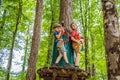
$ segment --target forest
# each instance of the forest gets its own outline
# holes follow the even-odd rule
[[[69,29],[70,28],[70,24],[73,22],[77,24],[79,33],[84,37],[84,44],[83,46],[85,50],[80,52],[80,62],[79,67],[89,73],[89,78],[86,80],[120,80],[120,38],[119,34],[120,34],[119,30],[120,16],[120,0],[0,0],[0,80],[42,80],[37,73],[38,69],[51,66],[54,37],[53,35],[54,31],[53,26],[55,25],[54,24],[63,22],[65,27]]]

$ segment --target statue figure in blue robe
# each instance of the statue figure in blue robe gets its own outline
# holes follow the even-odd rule
[[[70,38],[70,36],[68,36],[69,34],[67,30],[66,29],[64,35],[62,35],[62,38],[65,42],[64,47],[65,45],[67,57],[70,65],[73,66],[74,66],[74,52],[72,48],[72,42]],[[54,63],[55,65],[55,62],[59,54],[58,50],[57,49],[57,44],[56,46],[57,43],[55,39],[57,38],[54,38],[53,47],[52,52],[52,56],[51,67]],[[64,59],[62,58],[59,63],[59,66],[64,67],[65,63]]]

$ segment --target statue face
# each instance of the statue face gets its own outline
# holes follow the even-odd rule
[[[57,31],[58,33],[59,30],[58,26],[57,28],[56,26],[55,31]]]
[[[63,30],[60,28],[62,27],[57,28],[59,29],[59,31]]]
[[[77,28],[77,25],[76,24],[72,24],[72,27],[70,27],[74,30],[78,29]]]

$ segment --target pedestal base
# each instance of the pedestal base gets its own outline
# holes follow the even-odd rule
[[[39,77],[44,79],[45,80],[84,80],[88,77],[88,73],[87,73],[83,70],[82,69],[68,68],[52,67],[46,67],[41,69],[40,68],[37,72],[39,75]]]

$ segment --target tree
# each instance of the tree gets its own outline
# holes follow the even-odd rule
[[[70,29],[70,25],[72,22],[72,0],[60,0],[60,18],[59,19],[60,23],[64,23],[64,27],[67,27],[65,28]]]
[[[63,25],[62,26],[68,29],[69,31],[70,29],[70,25],[72,22],[72,0],[60,0],[60,12],[59,23]],[[65,44],[65,47],[67,50],[66,54],[67,53],[68,60],[71,65],[74,65],[74,56],[72,48],[71,42]],[[59,53],[58,52],[56,48],[56,41],[54,41],[53,50],[52,55],[53,53],[52,57],[53,55],[51,65],[53,65],[54,64]],[[59,63],[60,66],[64,66],[65,62],[64,63],[64,59],[61,59]],[[64,35],[63,40],[66,40],[68,38],[65,36]]]
[[[43,0],[37,0],[36,3],[36,12],[34,26],[33,36],[32,39],[32,43],[30,55],[28,62],[28,68],[26,76],[26,80],[35,80],[36,78],[36,66],[38,54],[39,45],[40,39],[41,28],[42,16],[43,2]]]
[[[117,11],[115,5],[115,0],[102,0],[103,11],[104,19],[104,33],[105,39],[104,37],[105,41],[105,46],[106,54],[107,66],[108,76],[108,80],[119,80],[120,78],[120,54],[119,45],[120,47],[119,34],[118,27],[119,27],[118,23],[118,19],[117,14],[118,16]]]
[[[7,73],[6,80],[9,80],[10,78],[10,74],[12,63],[12,59],[14,46],[15,40],[17,33],[18,29],[18,25],[19,25],[22,12],[22,2],[23,1],[19,0],[19,5],[18,12],[16,20],[15,32],[14,30],[13,34],[12,45],[9,56],[7,68]]]
[[[25,42],[26,42],[25,49],[24,57],[23,62],[22,68],[22,72],[26,71],[25,70],[26,61],[27,59],[28,47],[29,41],[28,43],[29,39],[28,35],[29,33],[29,26],[28,29],[26,33],[27,35]]]
[[[45,65],[49,65],[50,63],[50,61],[51,57],[50,57],[52,53],[52,48],[51,50],[52,46],[53,38],[52,32],[53,34],[53,26],[55,22],[55,16],[56,18],[55,13],[56,9],[55,11],[56,7],[53,7],[56,5],[52,5],[57,1],[53,0],[50,0],[50,4],[51,18],[51,22],[49,32],[49,38],[48,43],[48,47],[47,60]]]
[[[89,48],[88,41],[88,29],[89,25],[87,24],[90,24],[90,17],[89,19],[90,13],[89,15],[90,11],[89,9],[88,11],[89,0],[86,2],[85,1],[81,2],[83,1],[79,1],[80,7],[81,18],[81,22],[83,27],[83,33],[84,31],[83,35],[84,33],[85,47],[85,72],[86,70],[89,74],[90,72],[90,63],[88,57],[89,50],[87,49]],[[85,10],[84,12],[82,11]],[[84,2],[84,4],[82,3]],[[83,6],[84,6],[84,7],[83,8]],[[88,18],[87,19],[87,17],[88,17]]]

